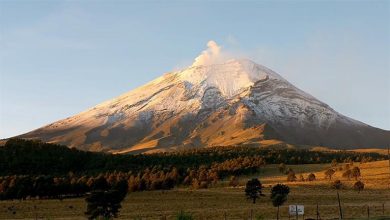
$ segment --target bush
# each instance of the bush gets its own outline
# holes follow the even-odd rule
[[[192,214],[188,213],[183,212],[185,211],[180,211],[176,216],[176,220],[193,220],[194,218],[193,219]]]
[[[343,188],[343,185],[341,181],[339,180],[334,180],[336,181],[332,182],[331,186],[333,186],[331,187],[338,190]]]
[[[294,171],[292,170],[291,169],[288,173],[287,177],[287,181],[292,182],[296,181],[297,179],[297,178]]]
[[[353,167],[352,172],[351,170],[352,174],[351,172],[352,177],[354,177],[356,181],[361,175],[360,168],[358,167]]]
[[[349,169],[345,171],[342,175],[342,177],[347,178],[349,181],[352,176],[352,171]]]
[[[315,181],[316,179],[316,178],[315,174],[312,173],[311,172],[308,176],[307,180],[310,181]]]
[[[279,164],[279,171],[280,173],[284,173],[286,170],[286,165],[284,163],[280,163],[282,164]]]
[[[121,204],[120,204],[124,198],[123,194],[124,193],[117,190],[112,190],[108,191],[94,191],[86,198],[87,206],[87,210],[85,214],[88,218],[89,219],[95,219],[101,217],[105,219],[109,219],[113,217],[117,217],[118,215],[119,209],[121,208]]]
[[[333,175],[335,174],[335,170],[333,169],[329,169],[326,171],[325,172],[326,179],[327,177],[330,181],[331,180]]]
[[[354,189],[358,191],[360,194],[360,190],[361,192],[363,190],[365,185],[364,184],[362,181],[357,181],[356,183],[355,181],[354,188]]]

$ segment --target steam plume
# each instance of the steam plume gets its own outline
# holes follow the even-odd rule
[[[225,52],[221,50],[223,48],[216,43],[216,42],[211,40],[211,41],[208,42],[207,45],[208,48],[201,53],[197,58],[196,56],[194,63],[191,65],[193,66],[208,65],[220,63],[224,62],[229,57]]]

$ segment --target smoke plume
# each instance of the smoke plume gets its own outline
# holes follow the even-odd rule
[[[225,61],[230,57],[227,53],[223,51],[221,46],[219,46],[216,42],[211,40],[207,44],[208,48],[201,53],[197,58],[196,56],[194,63],[191,65],[194,66],[208,65],[222,63]]]

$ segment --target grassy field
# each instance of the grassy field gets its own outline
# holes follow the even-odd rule
[[[326,164],[315,164],[313,165],[303,165],[287,166],[294,169],[298,176],[301,172],[305,177],[311,172],[315,173],[319,180],[312,182],[302,182],[286,183],[286,176],[278,173],[277,165],[268,165],[257,175],[263,183],[266,196],[261,198],[254,205],[244,197],[243,186],[234,188],[226,186],[228,182],[222,181],[216,186],[209,189],[199,190],[181,189],[181,188],[169,191],[159,191],[137,192],[129,194],[123,203],[120,215],[120,219],[169,219],[175,219],[176,214],[182,210],[192,214],[195,219],[224,219],[225,214],[227,219],[249,219],[251,211],[253,209],[253,219],[275,219],[276,208],[272,207],[269,197],[270,185],[280,182],[287,184],[291,187],[291,192],[286,203],[281,209],[282,219],[288,219],[288,204],[298,204],[305,205],[305,218],[316,218],[316,205],[318,203],[321,219],[333,219],[338,218],[337,198],[336,191],[329,187],[329,181],[324,179],[323,172],[330,166]],[[351,189],[353,182],[340,177],[343,171],[336,171],[334,179],[341,179],[346,185],[345,189],[339,190],[345,219],[367,219],[367,204],[370,208],[370,219],[380,219],[374,217],[387,216],[390,220],[390,192],[389,185],[390,179],[388,161],[380,161],[362,164],[354,164],[361,168],[363,182],[366,184],[366,189],[359,193]],[[84,219],[84,213],[86,206],[83,198],[78,199],[52,200],[4,201],[0,201],[0,219],[33,219],[37,217],[41,219]],[[240,179],[242,185],[251,177],[247,176]]]

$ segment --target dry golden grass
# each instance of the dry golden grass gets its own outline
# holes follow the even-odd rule
[[[388,150],[386,149],[380,149],[370,148],[368,149],[361,149],[351,150],[347,150],[350,151],[364,153],[377,153],[381,154],[386,155],[388,154]]]
[[[361,164],[359,163],[355,163],[350,167],[356,166],[360,168],[361,172],[361,178],[358,179],[365,183],[365,189],[390,189],[390,170],[388,161],[377,161],[373,162],[365,163]],[[286,166],[289,168],[291,167],[295,172],[298,178],[301,173],[305,178],[311,173],[315,173],[317,180],[313,182],[304,182],[298,181],[285,184],[292,185],[305,185],[303,186],[312,185],[328,185],[331,183],[327,178],[326,180],[324,172],[331,166],[328,164],[316,164],[312,165],[306,165]],[[332,180],[341,180],[343,184],[345,184],[347,188],[351,188],[356,181],[357,180],[353,179],[348,180],[347,178],[342,177],[342,175],[345,170],[337,170],[345,165],[340,163],[336,168],[335,166],[336,173],[333,175]],[[286,175],[280,174],[274,174],[273,176],[269,175],[262,179],[264,183],[273,184],[279,182],[286,182]]]
[[[228,181],[223,181],[209,189],[202,190],[178,189],[167,191],[154,191],[130,193],[122,204],[120,219],[161,219],[164,215],[168,219],[175,219],[176,214],[182,210],[193,214],[195,219],[224,219],[225,212],[228,219],[248,219],[252,208],[254,217],[261,216],[265,219],[275,219],[276,208],[272,206],[269,196],[270,186],[278,182],[289,184],[291,191],[288,200],[281,208],[282,219],[288,219],[287,209],[289,204],[300,204],[305,205],[305,218],[315,218],[316,204],[319,203],[321,219],[333,219],[338,217],[338,212],[336,191],[329,186],[329,180],[323,180],[323,171],[328,168],[330,164],[313,164],[309,165],[303,165],[287,166],[292,168],[298,173],[308,174],[313,171],[320,180],[312,182],[302,182],[286,183],[286,175],[281,176],[276,165],[268,165],[257,175],[240,178],[242,185],[250,178],[257,176],[264,184],[264,192],[266,196],[259,199],[257,203],[253,204],[244,197],[244,186],[234,188],[226,186]],[[339,190],[345,218],[364,219],[367,215],[367,205],[370,206],[371,219],[384,215],[390,217],[390,189],[386,188],[387,180],[390,180],[387,160],[362,164],[354,163],[361,168],[362,178],[366,185],[366,189],[360,193],[350,188],[353,181],[349,182],[342,178],[340,179],[348,185],[345,189]],[[84,213],[86,206],[83,198],[78,199],[52,200],[21,201],[0,201],[0,219],[33,219],[36,215],[41,219],[84,219]],[[15,215],[7,209],[14,205]],[[337,171],[335,178],[340,178],[342,171]],[[382,210],[383,203],[385,209],[383,215]]]

